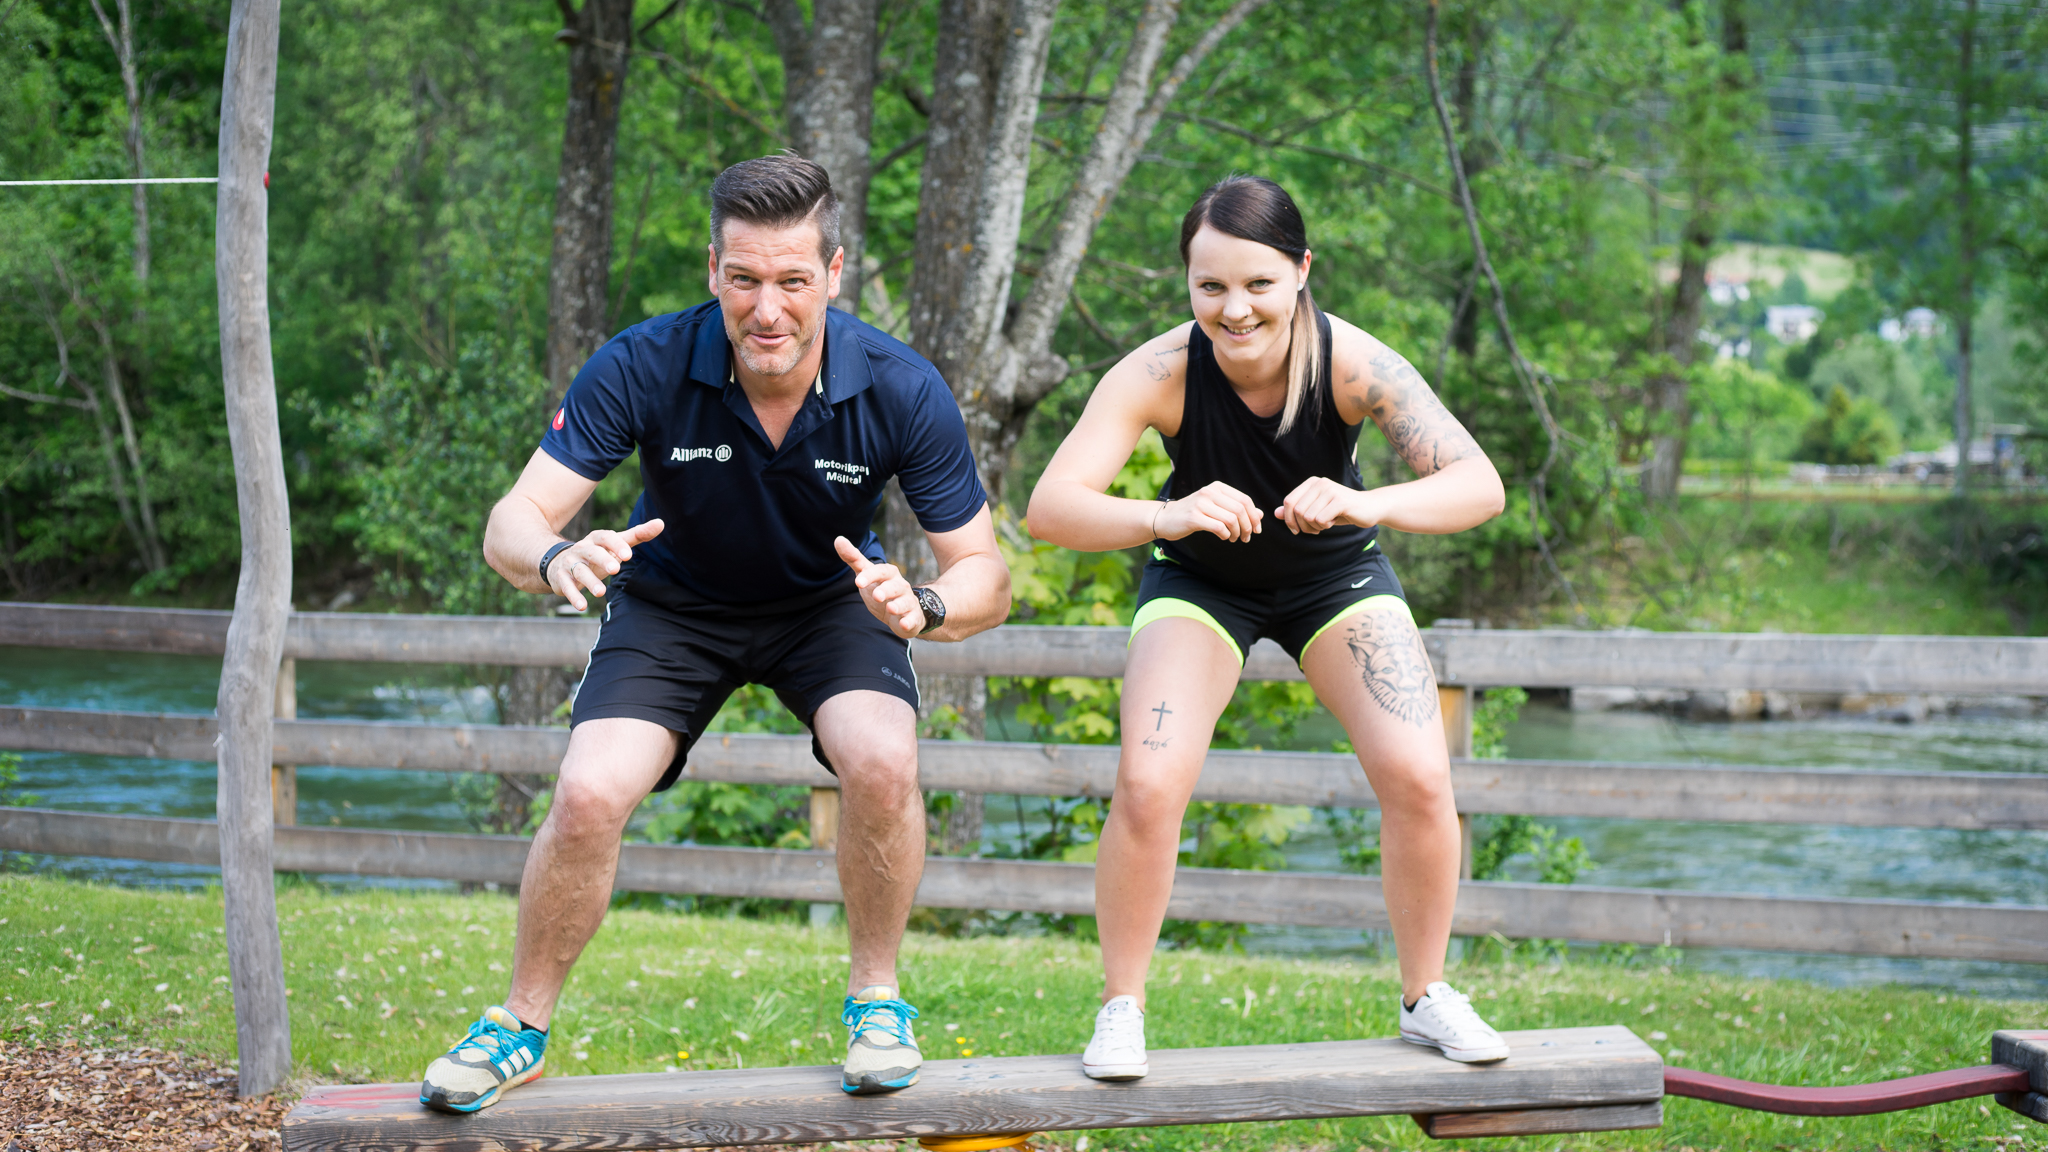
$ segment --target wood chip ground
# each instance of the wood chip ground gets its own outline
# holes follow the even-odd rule
[[[94,1049],[63,1046],[30,1046],[0,1041],[0,1131],[7,1134],[0,1152],[102,1152],[279,1152],[278,1128],[289,1103],[277,1098],[238,1101],[232,1070],[150,1048]]]

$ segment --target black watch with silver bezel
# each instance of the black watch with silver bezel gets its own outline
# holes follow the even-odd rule
[[[913,592],[925,617],[925,623],[919,634],[921,636],[928,634],[943,625],[946,619],[947,611],[942,599],[930,587],[915,587]]]

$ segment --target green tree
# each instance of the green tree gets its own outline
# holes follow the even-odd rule
[[[1852,398],[1843,386],[1837,385],[1831,389],[1822,409],[1803,430],[1795,459],[1831,465],[1870,465],[1879,463],[1898,450],[1899,436],[1889,414],[1874,401],[1866,398]]]

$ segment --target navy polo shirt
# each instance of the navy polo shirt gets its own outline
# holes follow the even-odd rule
[[[853,586],[849,571],[832,546],[843,535],[878,562],[884,555],[871,526],[889,478],[896,477],[923,529],[942,533],[966,525],[986,503],[957,403],[936,369],[907,346],[840,309],[827,309],[823,369],[778,449],[771,445],[730,365],[731,350],[716,299],[681,312],[658,316],[621,332],[594,354],[577,375],[540,446],[549,456],[588,480],[600,480],[637,448],[644,487],[631,523],[662,519],[663,534],[637,547],[625,573],[634,595],[657,602],[745,606],[804,600]]]

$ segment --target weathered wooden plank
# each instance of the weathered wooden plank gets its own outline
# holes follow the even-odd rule
[[[837,1066],[540,1079],[482,1113],[456,1118],[419,1108],[416,1084],[313,1088],[287,1116],[281,1131],[286,1152],[585,1152],[600,1152],[1028,1131],[1250,1122],[1481,1109],[1655,1103],[1661,1096],[1662,1062],[1653,1050],[1621,1026],[1507,1033],[1513,1055],[1498,1066],[1460,1065],[1394,1039],[1152,1051],[1150,1074],[1140,1082],[1114,1084],[1085,1079],[1073,1054],[927,1062],[918,1085],[901,1093],[855,1098],[839,1090]]]
[[[1617,1105],[1418,1115],[1413,1118],[1425,1134],[1437,1139],[1473,1138],[1623,1130],[1649,1129],[1662,1126],[1662,1101],[1652,1101]]]
[[[287,626],[284,654],[297,659],[583,667],[597,630],[596,619],[529,617],[483,617],[349,613],[293,613]],[[218,611],[11,603],[0,603],[0,645],[211,655],[223,654],[230,613]]]
[[[2033,962],[2048,954],[2048,907],[1874,900],[1827,900],[1678,891],[1490,882],[1462,883],[1452,929],[1459,935],[1562,938],[1642,944]],[[297,826],[277,830],[275,867],[280,870],[516,883],[528,843],[518,838]],[[1384,929],[1389,924],[1378,878],[1351,875],[1183,868],[1178,873],[1167,914],[1180,919]],[[624,890],[773,898],[821,903],[841,901],[831,854],[822,852],[630,844],[623,848],[617,885]],[[219,852],[208,822],[0,808],[0,850],[212,864]],[[1071,914],[1094,912],[1092,865],[933,856],[927,862],[917,901],[927,906]]]
[[[1875,636],[1613,631],[1424,629],[1424,637],[1443,684],[1787,691],[1827,693],[1924,693],[1952,695],[2048,694],[2048,638]],[[595,620],[527,617],[412,616],[359,613],[297,613],[288,626],[285,655],[309,659],[582,667],[595,633]],[[0,603],[0,644],[215,654],[222,650],[227,614],[185,610]],[[956,644],[918,642],[913,659],[923,672],[971,675],[1116,677],[1122,674],[1128,632],[1119,628],[1047,626],[1001,627]],[[1246,679],[1300,680],[1301,672],[1278,646],[1263,640],[1247,654]]]
[[[2012,637],[1874,636],[1796,634],[1597,632],[1558,630],[1431,630],[1424,638],[1443,682],[1481,685],[1516,684],[1526,687],[1598,686],[1712,690],[1772,690],[1826,693],[1929,693],[1955,695],[2048,694],[2048,639]]]
[[[2030,1087],[2033,1092],[2048,1094],[2048,1030],[2002,1030],[1994,1033],[1992,1048],[1992,1062],[2022,1069],[2028,1073]]]
[[[1525,760],[1459,760],[1452,769],[1459,809],[1465,813],[1708,821],[2017,829],[2048,828],[2048,774],[1921,773]],[[552,774],[567,749],[566,729],[300,719],[275,723],[275,760],[280,763],[438,771]],[[919,755],[922,783],[934,790],[997,794],[1107,797],[1114,789],[1118,750],[1110,746],[924,741]],[[0,748],[194,760],[211,759],[215,729],[210,717],[65,709],[0,708]],[[1348,755],[1218,750],[1210,754],[1195,795],[1202,801],[1372,808],[1377,802],[1354,758]],[[811,757],[808,738],[759,734],[711,734],[694,748],[684,775],[692,779],[828,788],[837,784]]]

